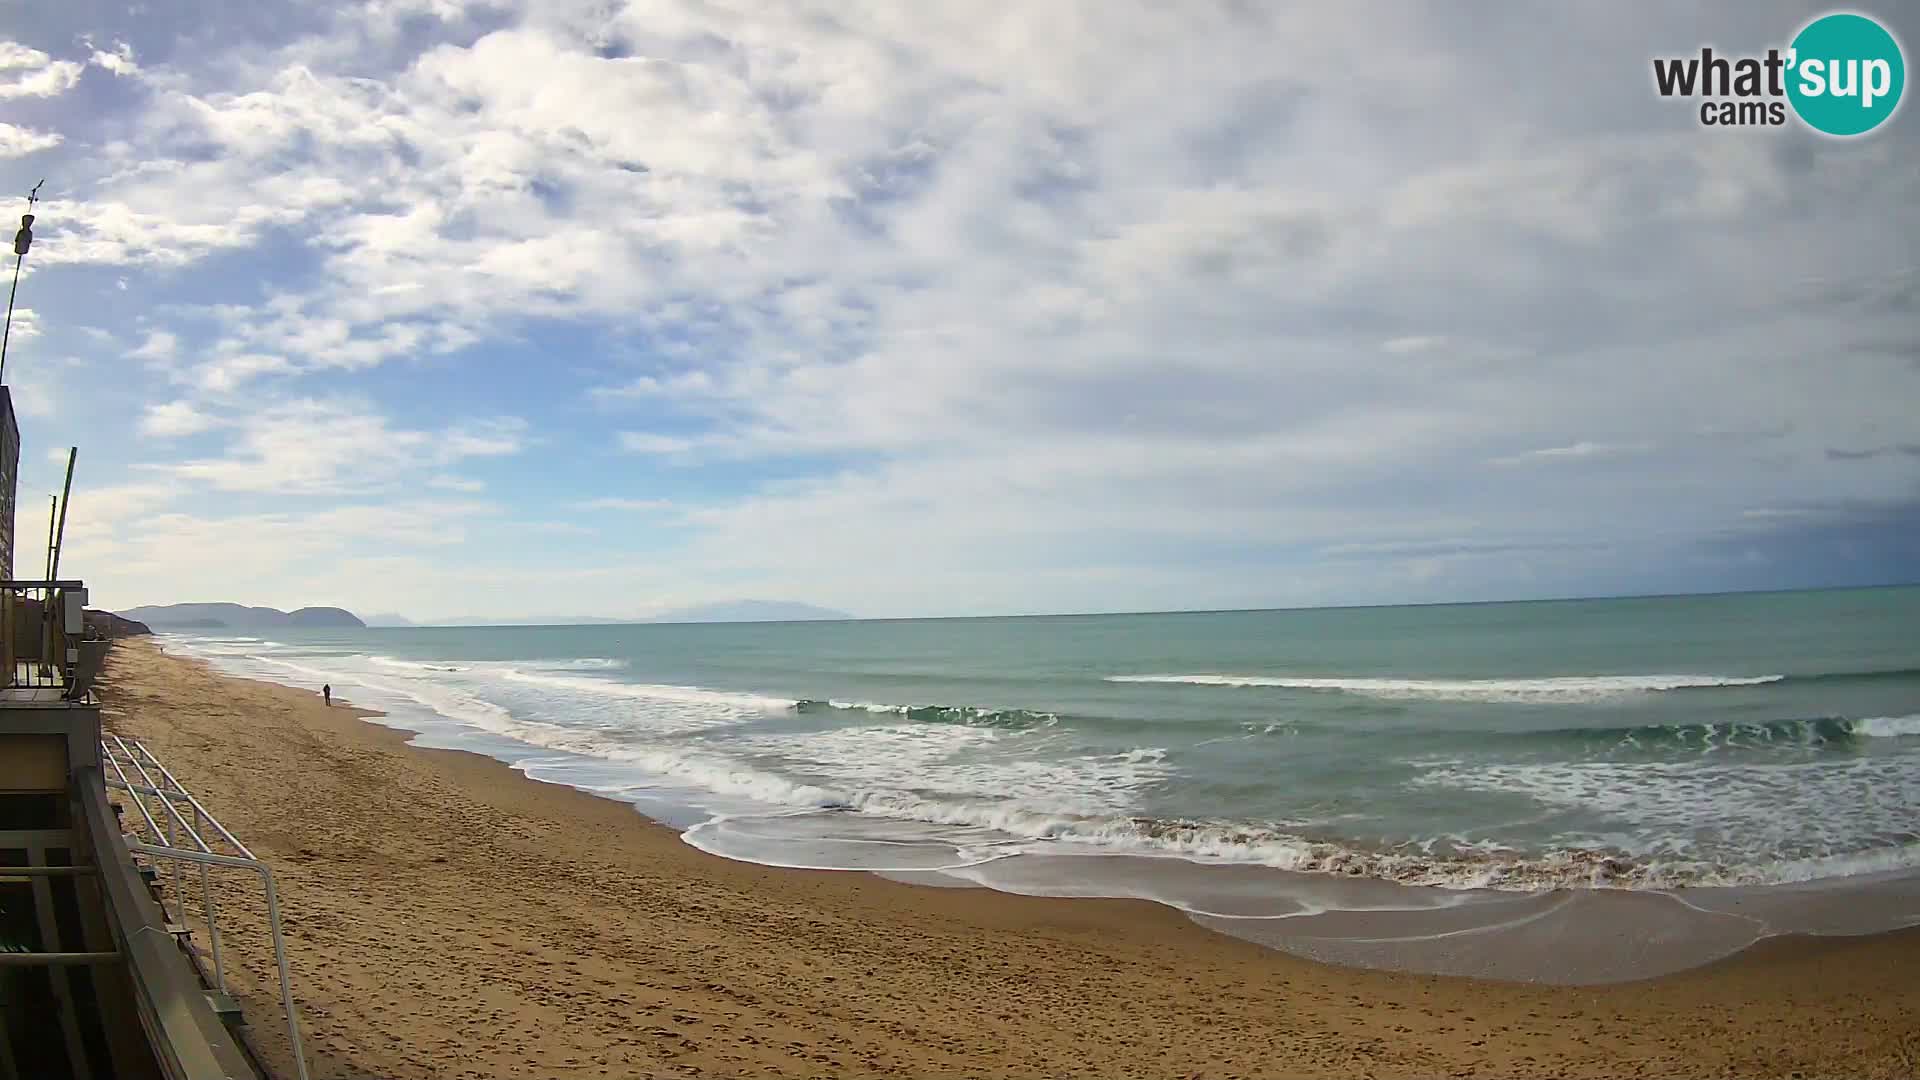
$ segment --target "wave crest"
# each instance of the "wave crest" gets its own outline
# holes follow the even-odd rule
[[[1698,747],[1704,749],[1727,748],[1808,747],[1851,744],[1860,738],[1920,735],[1920,716],[1863,718],[1821,717],[1754,722],[1728,722],[1639,726],[1611,728],[1572,728],[1536,733],[1542,736],[1561,736],[1630,747]]]
[[[1160,683],[1245,688],[1264,687],[1354,694],[1385,699],[1416,699],[1448,701],[1579,703],[1636,694],[1700,688],[1750,686],[1781,682],[1785,675],[1745,676],[1694,674],[1591,675],[1512,679],[1415,679],[1364,677],[1323,677],[1205,674],[1108,675],[1104,681],[1124,683]]]
[[[982,707],[933,704],[917,706],[831,700],[806,699],[798,702],[795,707],[802,712],[818,712],[832,710],[858,711],[901,716],[918,722],[1016,730],[1052,726],[1059,721],[1058,715],[1050,712],[1020,709],[998,709]]]
[[[1855,735],[1873,737],[1920,737],[1920,713],[1902,716],[1861,718],[1850,722],[1850,732]]]

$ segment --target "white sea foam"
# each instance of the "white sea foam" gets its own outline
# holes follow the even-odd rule
[[[804,711],[811,710],[823,705],[832,709],[907,717],[922,722],[1013,729],[1024,729],[1055,726],[1061,719],[1057,714],[1045,711],[1020,709],[1005,709],[983,706],[947,705],[934,704],[916,705],[837,700],[818,701],[809,699],[798,702],[796,707]]]
[[[905,715],[912,710],[913,706],[898,704],[891,704],[855,701],[829,700],[825,703],[832,708],[853,711],[863,711],[880,714]]]
[[[1849,859],[1892,857],[1920,866],[1920,830],[1910,808],[1920,804],[1920,778],[1907,757],[1874,755],[1849,755],[1783,762],[1677,761],[1586,761],[1527,764],[1484,763],[1429,768],[1411,782],[1413,786],[1525,796],[1538,805],[1567,812],[1581,824],[1558,833],[1552,842],[1568,848],[1611,849],[1648,866],[1666,860],[1696,864],[1699,875],[1728,884],[1801,879],[1809,867],[1846,865]],[[1907,852],[1903,857],[1874,855],[1886,851]]]
[[[777,711],[791,709],[797,704],[797,700],[763,695],[712,690],[693,686],[628,683],[592,677],[570,676],[528,671],[509,666],[498,669],[500,676],[509,681],[586,694],[635,699],[646,701],[756,711]]]
[[[1057,756],[1039,754],[1033,734],[957,725],[889,724],[811,733],[746,736],[731,740],[730,747],[762,761],[777,762],[781,771],[814,777],[841,792],[837,804],[881,811],[909,804],[918,806],[941,802],[1015,804],[1032,813],[1082,816],[1124,813],[1136,803],[1138,790],[1171,776],[1163,748],[1135,748],[1126,752]],[[982,824],[972,818],[920,818],[952,824]],[[914,815],[889,811],[889,815],[906,819]]]
[[[375,657],[365,659],[385,671],[389,682],[402,681],[408,689],[399,691],[431,697],[442,687],[457,687],[469,698],[492,700],[498,698],[536,716],[565,719],[559,728],[576,727],[589,731],[622,730],[636,737],[689,733],[750,722],[767,714],[792,709],[794,700],[760,695],[712,690],[693,686],[628,683],[588,674],[561,674],[569,668],[555,666],[547,670],[526,670],[516,662],[418,663]],[[342,678],[354,678],[354,656],[329,660]]]
[[[1850,721],[1850,731],[1856,735],[1874,737],[1920,737],[1920,713],[1900,716],[1860,718]]]
[[[428,671],[459,672],[469,670],[465,667],[447,663],[430,663],[404,660],[387,656],[375,655],[367,658],[369,662],[384,667],[415,671]]]
[[[510,661],[512,666],[531,669],[568,671],[575,670],[611,670],[624,669],[629,666],[626,660],[614,658],[593,657],[582,658],[529,660]]]
[[[1576,703],[1603,700],[1629,695],[1692,688],[1753,686],[1782,681],[1782,675],[1745,676],[1680,674],[1592,675],[1518,679],[1425,679],[1318,677],[1217,674],[1107,675],[1106,681],[1124,683],[1161,683],[1245,688],[1268,687],[1357,694],[1375,698],[1507,702]]]

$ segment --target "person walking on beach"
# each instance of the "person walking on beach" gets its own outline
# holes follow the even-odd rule
[[[331,691],[330,684],[323,684],[322,692],[323,694],[323,702],[325,706],[330,707],[331,701]]]

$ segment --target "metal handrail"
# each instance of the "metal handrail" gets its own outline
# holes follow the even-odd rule
[[[173,791],[182,797],[220,833],[222,837],[245,857],[254,858],[253,853],[205,808],[139,740],[135,740],[134,745],[173,787]]]
[[[204,853],[213,850],[199,833],[198,827],[203,817],[214,825],[245,858],[254,859],[253,854],[207,811],[137,739],[134,744],[176,790],[172,793],[184,797],[194,809],[195,823],[190,826],[179,812],[172,795],[159,787],[120,735],[110,735],[114,742],[127,756],[129,761],[148,783],[147,791],[161,798],[163,807]],[[203,864],[200,868],[202,903],[207,922],[216,983],[222,992],[227,992],[219,926],[213,900],[208,867]],[[185,922],[184,898],[179,893],[178,865],[173,869],[177,911],[181,924]]]
[[[108,786],[131,791],[133,787],[118,759],[113,756],[103,740],[102,745],[102,755],[120,778],[118,782],[108,782]],[[156,837],[161,835],[160,827],[146,807],[143,801],[136,797],[134,801],[136,807]]]
[[[136,873],[136,862],[109,807],[102,766],[92,764],[74,773],[87,830],[93,837],[112,935],[125,957],[138,1023],[164,1077],[230,1078],[264,1074],[245,1057],[235,1033],[218,1018],[204,989],[204,980],[193,969],[177,938],[163,930],[164,917]]]
[[[282,1003],[299,1080],[308,1080],[308,1070],[292,995],[276,884],[269,868],[227,829],[138,739],[130,746],[121,736],[109,735],[101,740],[101,752],[119,779],[106,784],[129,794],[157,843],[147,843],[132,835],[125,838],[128,851],[173,862],[175,901],[179,922],[185,924],[184,898],[179,889],[178,863],[196,864],[200,868],[202,903],[207,922],[216,988],[226,994],[221,935],[209,880],[209,868],[251,869],[260,875],[266,900],[268,924],[279,974]],[[200,831],[207,824],[242,855],[228,855],[214,851]],[[159,800],[167,824],[164,829],[148,808],[144,795]],[[172,827],[176,822],[195,848],[175,846]],[[194,821],[190,825],[175,803],[183,800],[193,809]],[[123,766],[123,758],[146,783],[133,783]],[[142,756],[161,774],[167,786],[163,787],[141,761]]]
[[[126,845],[130,852],[154,857],[228,868],[253,870],[260,875],[266,899],[268,918],[280,980],[281,995],[291,1047],[299,1080],[310,1080],[292,995],[276,886],[270,869],[257,860],[130,841]]]
[[[116,951],[72,952],[22,952],[0,951],[0,967],[51,966],[76,966],[118,962],[124,957]]]
[[[201,851],[211,851],[194,830],[188,829],[171,800],[162,800],[161,805],[168,817],[163,839],[167,847],[175,846],[174,825],[177,823],[190,834]],[[184,895],[180,888],[179,867],[177,863],[170,867],[172,874],[172,890],[175,902],[175,911],[179,922],[185,924]],[[123,740],[118,735],[109,735],[114,743],[118,745],[147,786],[156,786],[152,777],[138,759],[133,757]],[[203,903],[210,903],[210,888],[203,875]],[[226,991],[223,982],[220,990]],[[213,918],[209,912],[210,926]]]

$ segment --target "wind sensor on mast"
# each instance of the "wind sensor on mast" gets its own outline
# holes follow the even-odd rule
[[[30,190],[28,197],[28,211],[22,215],[22,223],[14,238],[14,249],[16,256],[16,264],[11,286],[4,332],[0,334],[0,381],[3,381],[6,349],[10,341],[11,325],[20,272],[24,257],[28,253],[33,239],[31,229],[35,216],[31,211],[38,198],[38,192],[45,182],[44,178]]]

